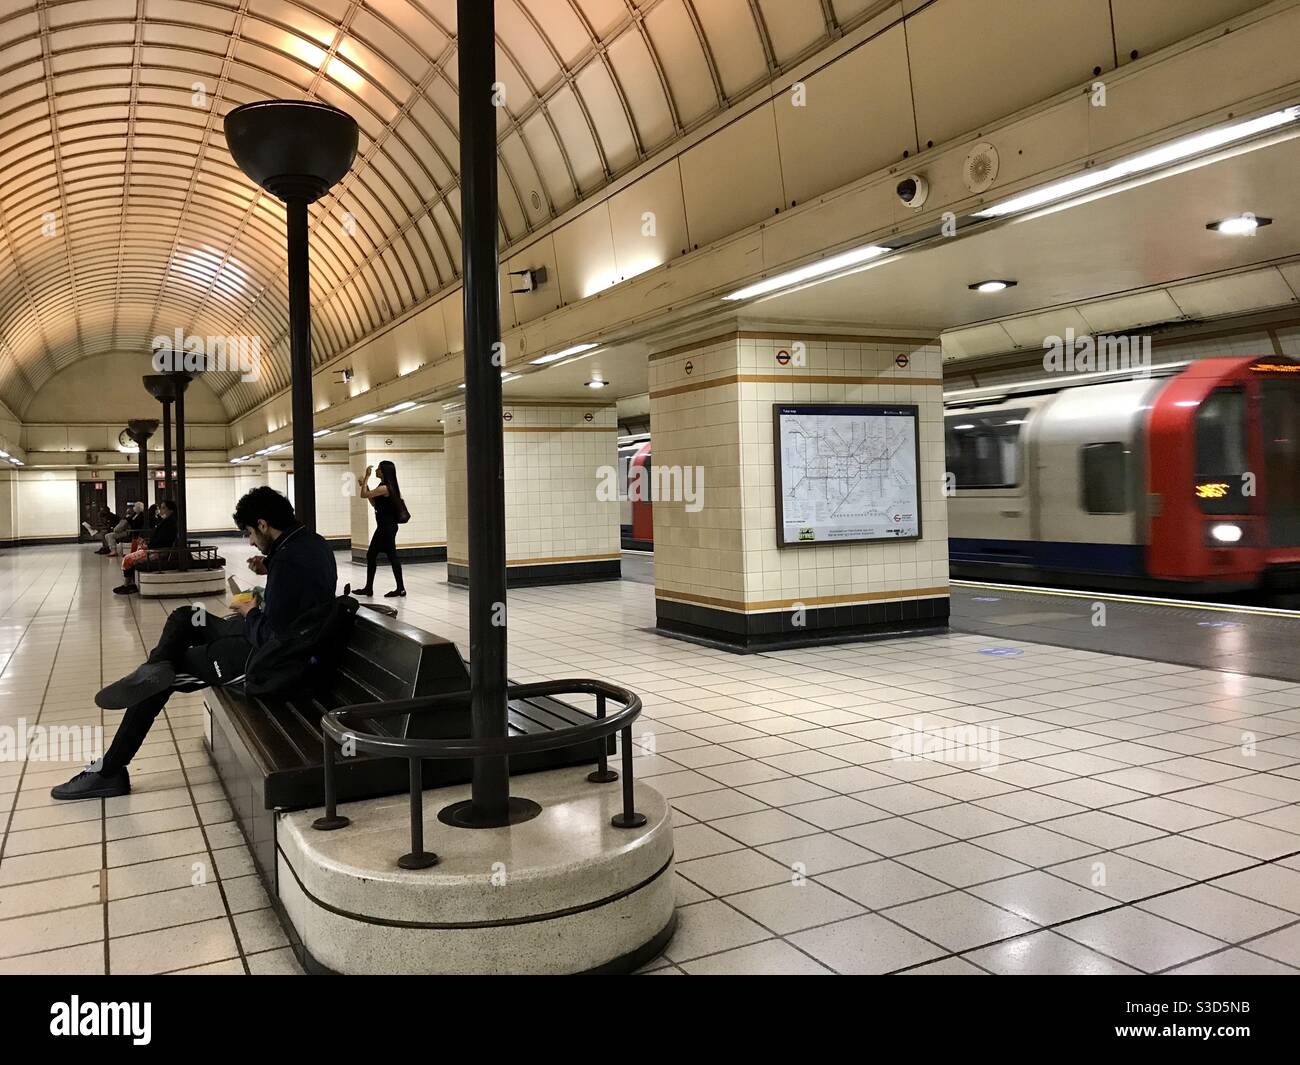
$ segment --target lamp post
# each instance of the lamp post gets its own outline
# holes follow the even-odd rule
[[[308,241],[308,205],[322,197],[347,173],[357,152],[358,134],[357,122],[339,109],[314,101],[268,100],[241,105],[225,116],[224,127],[227,144],[235,163],[250,179],[286,204],[287,246],[295,511],[300,522],[315,529],[312,374]]]
[[[164,374],[146,375],[143,379],[146,390],[163,404],[165,413],[169,403],[175,402],[176,464],[176,478],[174,498],[177,521],[177,536],[176,543],[178,567],[182,570],[188,570],[189,564],[187,518],[186,511],[184,394],[192,378],[188,372],[174,372]]]
[[[500,331],[498,292],[496,110],[492,103],[495,62],[494,3],[490,0],[457,0],[457,28],[460,164],[465,342],[464,349],[469,557],[471,728],[473,738],[504,738],[507,734],[507,698],[506,561],[501,366],[498,358]],[[498,827],[527,820],[541,812],[535,801],[511,796],[507,756],[474,758],[470,800],[446,807],[437,815],[443,823],[470,828]]]

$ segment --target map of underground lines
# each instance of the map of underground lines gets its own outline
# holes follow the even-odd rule
[[[915,406],[777,405],[775,411],[780,470],[777,518],[781,545],[917,538],[920,534]]]

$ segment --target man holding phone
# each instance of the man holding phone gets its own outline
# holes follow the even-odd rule
[[[127,710],[107,753],[71,780],[51,790],[55,799],[105,798],[130,792],[127,768],[181,677],[193,677],[203,685],[221,686],[241,679],[251,653],[288,629],[297,617],[334,597],[338,574],[333,552],[322,537],[298,523],[289,500],[265,485],[241,497],[234,513],[234,522],[258,553],[248,559],[249,570],[268,579],[262,597],[241,593],[231,598],[235,616],[217,617],[198,605],[178,608],[169,615],[159,642],[143,665],[99,692],[95,701],[101,708]]]

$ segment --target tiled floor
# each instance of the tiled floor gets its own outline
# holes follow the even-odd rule
[[[518,680],[589,674],[630,686],[645,699],[637,771],[673,801],[680,922],[656,973],[789,972],[827,973],[1294,972],[1300,969],[1300,684],[965,634],[740,657],[653,635],[653,590],[642,582],[515,590],[510,597],[511,676]],[[132,769],[136,792],[126,799],[53,805],[47,790],[76,766],[0,760],[0,972],[289,971],[296,969],[202,749],[198,696],[175,700]],[[116,575],[86,548],[59,547],[0,554],[0,725],[101,723],[90,697],[101,684],[133,666],[162,624],[164,607],[111,596]],[[442,565],[410,566],[404,618],[465,644],[467,593],[446,585]]]

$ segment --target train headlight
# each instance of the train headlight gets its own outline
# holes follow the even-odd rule
[[[1228,544],[1235,544],[1241,542],[1243,535],[1243,530],[1239,525],[1231,523],[1220,523],[1213,526],[1210,531],[1212,538],[1219,543]]]

